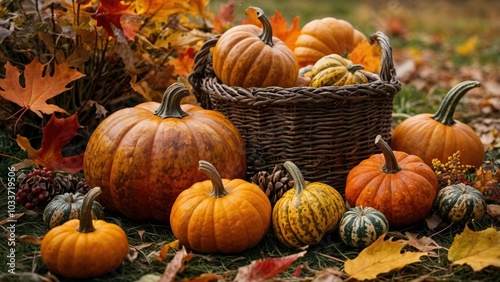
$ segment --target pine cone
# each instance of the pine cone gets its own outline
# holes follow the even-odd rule
[[[24,205],[26,209],[32,210],[34,209],[43,210],[48,203],[57,195],[68,193],[74,193],[78,192],[85,193],[89,190],[84,179],[72,175],[64,172],[54,172],[45,167],[41,168],[36,167],[27,173],[22,173],[18,178],[19,188],[17,192],[16,202]]]
[[[284,169],[282,165],[276,165],[271,173],[269,173],[266,171],[260,171],[251,178],[251,182],[257,185],[265,192],[268,197],[273,207],[286,191],[293,188],[294,183],[291,177],[288,172]]]

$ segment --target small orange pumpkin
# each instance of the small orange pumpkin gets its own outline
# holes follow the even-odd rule
[[[256,185],[241,179],[222,179],[216,169],[211,163],[201,160],[198,169],[211,179],[196,183],[179,194],[173,206],[170,216],[170,225],[173,233],[180,243],[188,248],[199,252],[212,254],[219,253],[225,254],[242,252],[257,245],[262,239],[270,226],[271,218],[271,204],[265,193]]]
[[[271,24],[261,9],[254,7],[249,7],[256,10],[258,18],[262,23],[263,27],[262,29],[254,25],[237,25],[226,31],[218,40],[213,49],[212,55],[213,69],[217,77],[225,84],[230,86],[253,87],[266,87],[270,86],[291,87],[296,84],[299,67],[293,52],[283,41],[278,38],[273,36]]]
[[[381,211],[386,217],[391,227],[404,227],[424,219],[431,210],[438,191],[437,177],[431,167],[425,164],[420,157],[399,151],[393,151],[379,134],[375,142],[382,152],[362,161],[349,172],[346,181],[345,196],[351,207],[359,206],[370,207]]]
[[[454,111],[459,101],[468,90],[480,86],[479,81],[464,81],[453,87],[446,95],[442,102],[440,107],[434,115],[425,113],[408,118],[395,127],[392,135],[391,146],[394,150],[404,151],[410,154],[416,155],[422,158],[427,165],[432,166],[432,160],[437,159],[444,163],[448,162],[448,157],[452,156],[455,152],[460,151],[462,164],[475,166],[477,168],[483,163],[485,150],[481,140],[471,127],[453,118]]]

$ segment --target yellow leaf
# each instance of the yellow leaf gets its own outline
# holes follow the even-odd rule
[[[455,50],[457,54],[464,56],[468,55],[474,51],[476,50],[478,39],[477,35],[473,35],[475,36],[472,36],[463,43],[458,46],[457,46]]]
[[[409,252],[409,251],[401,253],[402,249],[406,244],[389,240],[384,241],[384,236],[380,236],[373,244],[362,250],[356,258],[347,260],[344,265],[344,271],[353,278],[358,280],[375,279],[380,274],[400,269],[409,264],[420,261],[420,257],[427,254],[423,252]]]
[[[466,225],[463,232],[460,234],[456,235],[449,250],[448,258],[452,263],[452,265],[457,265],[468,264],[475,271],[479,271],[486,267],[491,266],[500,267],[500,233],[493,227],[478,232],[470,230]]]
[[[180,244],[179,240],[174,240],[173,242],[167,243],[161,248],[160,253],[160,257],[163,262],[167,257],[167,254],[170,249],[173,249],[178,250],[180,245]]]

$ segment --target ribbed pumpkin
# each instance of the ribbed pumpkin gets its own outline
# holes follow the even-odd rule
[[[464,81],[453,87],[445,96],[439,108],[435,114],[421,114],[408,118],[395,127],[392,135],[391,146],[394,150],[403,151],[421,157],[425,163],[432,167],[432,159],[439,159],[442,163],[446,163],[449,157],[453,155],[456,151],[461,151],[461,163],[465,165],[471,165],[477,168],[481,165],[484,159],[484,147],[480,139],[471,127],[459,121],[453,120],[453,115],[456,107],[459,101],[464,94],[471,89],[480,86],[480,83],[476,81]]]
[[[313,87],[332,86],[337,86],[368,83],[368,81],[365,75],[358,71],[364,69],[362,65],[351,63],[353,62],[337,54],[330,54],[319,59],[313,66],[311,70],[311,81],[310,85]]]
[[[346,211],[341,220],[339,226],[339,234],[342,241],[349,246],[362,249],[370,245],[387,232],[389,231],[389,224],[384,214],[378,210],[370,207],[357,206]]]
[[[372,207],[382,212],[386,217],[391,227],[404,227],[424,219],[430,211],[436,198],[438,186],[437,178],[433,170],[423,162],[420,157],[399,151],[393,151],[379,134],[374,141],[383,154],[375,154],[361,162],[348,173],[346,181],[345,195],[350,206],[359,206]]]
[[[180,243],[190,249],[203,253],[215,254],[220,253],[225,254],[242,252],[257,245],[268,231],[271,219],[271,204],[265,193],[256,185],[241,179],[222,179],[214,166],[208,162],[201,160],[198,169],[211,179],[195,183],[190,188],[183,191],[177,198],[172,208],[170,219],[170,225],[173,233]]]
[[[71,193],[64,193],[64,194],[55,196],[45,208],[43,212],[43,220],[47,229],[51,229],[64,223],[72,219],[78,219],[80,214],[81,208],[83,201],[85,195],[79,192],[75,194]],[[97,202],[93,202],[91,209],[91,217],[95,220],[104,218],[104,214],[102,206]]]
[[[198,160],[204,159],[217,166],[222,176],[229,178],[243,178],[246,174],[246,158],[244,144],[238,129],[221,113],[189,104],[180,105],[180,100],[189,93],[186,87],[180,83],[174,83],[166,91],[162,103],[146,102],[132,108],[121,109],[108,117],[96,128],[89,141],[85,152],[84,165],[84,173],[89,186],[101,186],[102,194],[97,200],[107,209],[119,212],[133,220],[148,220],[155,219],[161,222],[169,223],[170,210],[178,194],[193,184],[204,179],[204,175],[198,172]]]
[[[463,224],[468,222],[471,220],[480,220],[485,216],[487,209],[487,204],[485,198],[481,192],[474,188],[463,183],[459,183],[442,188],[439,192],[436,201],[437,206],[440,216],[445,220],[455,223]]]
[[[361,32],[356,29],[348,22],[344,20],[331,17],[325,17],[325,18],[313,20],[305,24],[301,30],[301,33],[295,43],[294,53],[300,67],[309,65],[313,65],[321,58],[330,54],[338,54],[345,57],[361,42],[367,38]]]
[[[95,277],[103,275],[112,271],[116,268],[120,266],[127,256],[129,248],[127,236],[121,227],[115,224],[100,220],[92,220],[91,215],[91,209],[93,201],[102,191],[97,187],[90,190],[86,195],[83,201],[79,219],[73,219],[50,230],[44,237],[41,244],[41,256],[44,263],[51,273],[61,275],[67,278],[80,279]]]
[[[292,161],[286,161],[283,166],[290,174],[294,182],[294,189],[287,190],[276,203],[273,209],[272,216],[272,225],[275,233],[280,243],[290,248],[299,248],[309,245],[314,245],[318,243],[326,233],[334,230],[338,225],[342,216],[346,209],[344,200],[338,191],[329,185],[319,182],[306,183],[300,170]]]
[[[262,29],[252,24],[234,26],[225,32],[218,40],[212,51],[212,59],[214,74],[225,84],[230,86],[253,87],[266,87],[270,86],[291,87],[295,85],[299,67],[292,50],[282,41],[278,37],[273,37],[271,24],[261,9],[254,7],[249,7],[256,10],[258,18],[263,25]]]

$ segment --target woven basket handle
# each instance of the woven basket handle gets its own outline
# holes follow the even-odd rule
[[[390,44],[387,35],[379,31],[370,36],[370,42],[372,45],[375,40],[380,44],[382,52],[381,64],[380,77],[382,81],[390,83],[397,83],[396,75],[396,71],[394,67],[392,55],[392,48]]]
[[[212,109],[212,105],[208,95],[203,95],[201,88],[202,88],[203,79],[213,72],[211,68],[212,64],[211,63],[212,56],[211,55],[210,49],[215,46],[217,42],[221,35],[216,35],[205,42],[197,53],[194,58],[194,66],[192,72],[187,76],[188,81],[192,86],[193,93],[203,108],[208,109]]]

